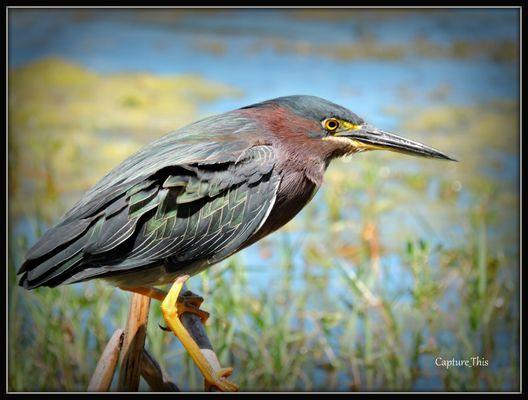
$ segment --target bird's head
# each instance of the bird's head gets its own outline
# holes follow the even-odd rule
[[[457,161],[442,152],[418,142],[379,129],[366,122],[360,117],[346,108],[321,98],[313,96],[296,95],[292,96],[281,97],[245,107],[245,109],[257,109],[266,117],[275,116],[269,120],[274,121],[276,130],[287,135],[294,132],[304,140],[311,143],[320,143],[322,148],[331,149],[328,157],[340,156],[353,153],[372,150],[388,150],[415,156]]]

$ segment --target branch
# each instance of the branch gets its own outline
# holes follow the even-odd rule
[[[177,385],[170,381],[157,362],[148,352],[145,348],[143,351],[141,366],[141,373],[142,377],[146,380],[152,390],[158,392],[163,392],[180,391]]]
[[[121,353],[121,365],[118,386],[118,391],[138,391],[139,387],[141,366],[141,362],[146,334],[146,330],[150,303],[150,298],[139,294],[133,293],[131,299],[127,323],[124,334],[123,345]]]
[[[220,363],[207,336],[204,325],[202,323],[200,317],[192,313],[186,312],[181,315],[181,321],[195,341],[199,347],[202,353],[207,359],[215,370],[216,371],[221,369]]]
[[[184,312],[180,317],[183,324],[197,344],[201,352],[211,365],[216,372],[222,369],[221,365],[209,339],[206,333],[205,328],[200,317],[194,313]],[[186,291],[185,285],[182,289],[183,293],[180,297],[184,297],[189,294],[193,293]]]
[[[117,329],[112,336],[106,346],[99,360],[93,375],[88,386],[87,390],[91,392],[105,392],[109,390],[118,360],[123,341],[124,331],[123,329]]]
[[[109,341],[102,354],[89,384],[88,391],[108,391],[110,387],[119,357],[121,365],[117,391],[138,391],[141,374],[153,391],[179,391],[178,386],[170,381],[157,362],[147,351],[144,347],[150,302],[150,298],[139,294],[133,293],[131,298],[126,328],[116,330]],[[186,312],[181,315],[181,321],[215,371],[219,372],[222,368],[204,328],[201,317],[193,313]],[[190,292],[186,291],[180,296],[194,295]]]

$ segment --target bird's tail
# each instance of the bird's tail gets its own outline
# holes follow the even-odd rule
[[[16,275],[21,275],[18,284],[27,289],[32,289],[42,286],[54,287],[59,285],[76,271],[78,266],[82,265],[86,261],[83,250],[99,225],[95,222],[95,218],[86,218],[88,219],[76,220],[69,223],[57,226],[47,231],[43,237],[27,252],[26,260],[21,266]]]

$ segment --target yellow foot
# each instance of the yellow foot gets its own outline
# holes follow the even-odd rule
[[[177,304],[177,313],[180,318],[183,313],[188,312],[195,314],[200,317],[201,320],[204,325],[209,317],[209,313],[199,308],[202,303],[204,299],[190,291],[187,291],[178,297]]]
[[[186,312],[192,313],[198,316],[201,320],[204,326],[209,317],[209,313],[199,308],[202,303],[204,299],[190,291],[186,291],[186,292],[179,296],[176,304],[178,319],[179,317],[181,321],[182,314]],[[172,330],[159,324],[158,325],[161,329],[165,331],[170,331]]]
[[[205,386],[207,390],[214,388],[221,391],[238,391],[238,386],[226,379],[232,372],[232,368],[224,368],[216,371],[206,358],[197,344],[182,323],[180,319],[180,315],[185,312],[191,312],[199,315],[203,322],[210,315],[198,308],[203,300],[198,296],[190,294],[188,299],[180,298],[180,293],[185,281],[190,277],[186,275],[177,279],[162,302],[161,309],[168,328],[177,336],[201,372],[204,377],[205,382]]]
[[[205,379],[205,391],[211,391],[213,388],[225,392],[231,392],[238,391],[238,386],[232,382],[228,381],[226,378],[230,376],[234,370],[233,367],[223,368],[215,372],[216,376],[214,381],[209,381]]]

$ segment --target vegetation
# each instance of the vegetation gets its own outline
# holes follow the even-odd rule
[[[328,171],[325,186],[302,214],[279,232],[190,280],[190,289],[206,297],[202,307],[212,313],[206,328],[223,365],[234,367],[233,379],[244,390],[517,390],[519,386],[518,219],[518,176],[509,175],[508,159],[516,159],[518,139],[517,103],[498,102],[468,106],[437,106],[411,113],[402,107],[386,110],[407,121],[400,131],[438,147],[461,160],[460,164],[415,160],[398,155],[369,153],[335,163]],[[237,90],[190,76],[159,77],[146,74],[96,74],[62,59],[45,59],[10,73],[9,164],[9,391],[84,391],[98,358],[113,330],[124,325],[129,295],[98,281],[52,289],[23,290],[17,286],[15,273],[30,242],[74,203],[80,194],[127,155],[160,134],[198,118],[200,102],[238,95]],[[202,390],[199,373],[174,337],[158,328],[162,318],[157,302],[152,302],[146,346],[183,390]],[[445,369],[434,365],[438,355],[445,359],[479,356],[490,361],[487,367]]]

